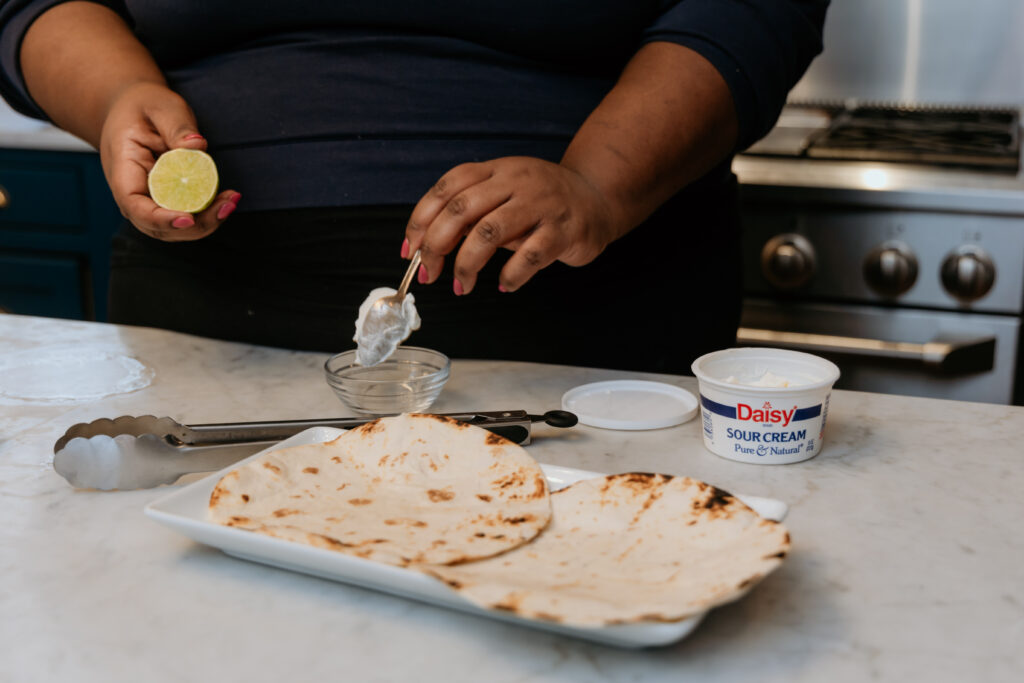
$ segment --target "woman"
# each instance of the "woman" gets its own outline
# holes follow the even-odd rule
[[[251,8],[220,0],[201,2],[7,0],[0,9],[1,93],[20,112],[47,118],[98,147],[110,187],[128,222],[114,240],[110,319],[256,343],[329,351],[350,348],[357,307],[372,287],[397,283],[404,269],[398,258],[420,248],[424,261],[414,291],[424,326],[408,341],[459,357],[504,358],[683,373],[695,356],[733,342],[740,304],[738,234],[730,157],[771,128],[789,90],[819,50],[826,0],[590,0],[421,3],[403,0],[350,3],[293,2]],[[159,153],[178,146],[209,150],[217,162],[225,188],[208,209],[193,217],[157,207],[146,193],[146,173]]]

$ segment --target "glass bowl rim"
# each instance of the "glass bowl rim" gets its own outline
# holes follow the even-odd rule
[[[431,373],[409,380],[400,380],[403,381],[428,382],[446,378],[450,372],[451,360],[448,356],[438,351],[424,347],[412,346],[399,346],[396,352],[403,350],[422,352],[432,355],[443,361],[443,366]],[[351,354],[354,361],[355,349],[350,349],[332,355],[324,362],[323,367],[328,383],[341,382],[356,384],[369,383],[382,383],[381,379],[369,379],[340,376],[337,371],[332,371],[329,367],[330,363],[336,359],[347,354]],[[347,365],[343,369],[361,367],[352,363]],[[394,356],[382,362],[382,364],[394,357]]]

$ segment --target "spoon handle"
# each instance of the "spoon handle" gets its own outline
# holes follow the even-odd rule
[[[402,280],[395,296],[400,300],[403,299],[411,283],[413,276],[420,264],[421,260],[420,250],[417,250],[414,254],[411,260],[408,268]]]

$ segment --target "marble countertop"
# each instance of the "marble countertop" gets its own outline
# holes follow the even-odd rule
[[[734,492],[778,498],[788,503],[793,550],[784,565],[739,602],[713,610],[689,637],[667,648],[618,650],[235,559],[183,537],[143,516],[143,507],[173,488],[117,492],[75,491],[52,470],[52,443],[73,423],[126,414],[165,413],[186,423],[334,417],[346,414],[320,375],[325,355],[218,342],[149,329],[0,315],[0,681],[358,680],[363,681],[860,681],[1017,681],[1024,666],[1024,533],[1024,408],[840,391],[834,392],[822,454],[801,464],[771,467],[738,463],[714,456],[701,443],[699,419],[671,429],[623,433],[580,426],[568,432],[537,426],[529,450],[539,461],[603,472],[653,471],[694,476]],[[455,361],[449,384],[434,408],[440,412],[524,408],[535,413],[558,407],[563,392],[585,382],[624,377],[654,378],[697,391],[694,378],[505,362]],[[64,372],[54,376],[54,361],[64,358]]]
[[[0,99],[0,148],[32,149],[56,151],[95,152],[94,148],[83,140],[46,122],[24,116],[14,111]]]

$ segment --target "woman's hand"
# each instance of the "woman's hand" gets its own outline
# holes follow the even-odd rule
[[[508,157],[486,162],[459,165],[443,175],[414,208],[406,233],[407,244],[403,248],[406,256],[420,249],[423,265],[420,282],[434,282],[441,272],[445,256],[456,250],[453,289],[459,296],[475,288],[478,273],[501,246],[515,252],[501,271],[498,287],[503,291],[515,291],[536,273],[557,260],[572,266],[587,264],[599,255],[607,245],[626,230],[617,223],[610,206],[603,195],[581,175],[567,167],[531,157]]]
[[[113,99],[102,125],[99,148],[103,168],[114,198],[122,213],[138,230],[154,238],[165,241],[187,241],[200,239],[213,233],[236,208],[241,195],[231,189],[220,192],[209,207],[196,215],[161,208],[149,197],[147,176],[160,154],[174,148],[206,149],[208,143],[198,132],[193,112],[182,98],[165,86],[155,83],[138,83],[122,89]]]
[[[558,165],[533,158],[513,157],[461,165],[446,173],[416,205],[406,232],[405,256],[421,248],[425,271],[421,271],[421,282],[434,282],[441,271],[444,257],[458,247],[454,268],[456,295],[472,290],[483,264],[502,246],[515,251],[499,275],[499,289],[516,290],[542,268],[557,260],[573,266],[586,265],[613,241],[628,233],[675,193],[728,157],[736,144],[738,121],[729,88],[714,66],[693,50],[679,45],[654,41],[640,48],[627,65],[615,86],[581,125]]]

